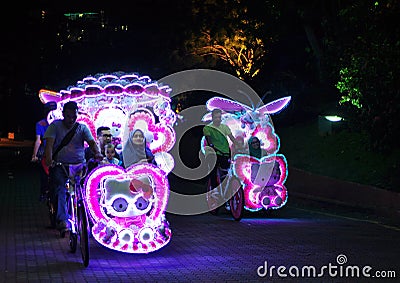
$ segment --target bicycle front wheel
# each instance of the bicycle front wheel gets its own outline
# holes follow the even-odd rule
[[[242,188],[243,187],[240,187],[237,192],[233,195],[229,201],[230,205],[231,213],[233,217],[236,221],[240,221],[242,219],[244,208],[244,192]]]
[[[209,209],[209,212],[213,215],[217,215],[219,210],[219,206],[218,201],[219,201],[218,194],[214,191],[212,190],[214,189],[211,184],[211,179],[209,179],[207,183],[207,201]]]
[[[79,237],[80,247],[83,263],[83,264],[86,268],[89,264],[89,241],[88,224],[88,220],[86,212],[85,206],[82,200],[81,200],[78,205],[77,209],[78,217]]]

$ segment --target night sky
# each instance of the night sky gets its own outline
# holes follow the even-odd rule
[[[34,123],[41,118],[42,105],[38,97],[38,91],[42,88],[58,91],[66,88],[88,75],[118,71],[135,72],[149,76],[155,80],[174,72],[182,70],[180,66],[173,66],[169,57],[182,40],[184,26],[190,25],[190,10],[187,6],[188,1],[141,0],[132,2],[128,5],[120,2],[96,1],[96,6],[85,4],[89,1],[56,1],[35,1],[27,6],[11,7],[2,19],[2,29],[3,43],[0,52],[3,67],[0,74],[0,102],[5,110],[1,114],[1,137],[6,137],[9,131],[19,132],[24,139],[34,139]],[[109,38],[99,33],[94,41],[76,45],[70,48],[69,52],[59,53],[53,52],[59,45],[55,44],[54,35],[58,30],[56,24],[65,21],[62,15],[67,12],[98,12],[104,10],[109,25],[128,25],[130,31],[123,35],[119,34]],[[290,44],[290,37],[283,41],[287,48],[275,47],[275,57],[279,48],[280,56],[270,61],[275,67],[283,69],[289,64],[302,64],[302,51],[306,42],[303,34],[296,38],[297,44]],[[43,25],[38,17],[41,10],[49,11],[47,16],[52,19],[51,24]],[[293,52],[294,47],[297,51]]]

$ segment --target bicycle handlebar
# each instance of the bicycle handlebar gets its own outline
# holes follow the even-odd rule
[[[216,151],[217,152],[221,153],[222,156],[228,157],[232,156],[228,153],[225,153],[218,149],[214,147],[208,146],[210,147]]]
[[[72,164],[59,162],[54,162],[54,166],[52,163],[52,167],[57,166],[61,166],[64,170],[66,174],[69,178],[71,177],[75,177],[76,175],[80,175],[81,180],[82,179],[86,176],[87,170],[87,165],[85,162],[81,163]],[[68,166],[68,172],[67,170],[64,166]]]

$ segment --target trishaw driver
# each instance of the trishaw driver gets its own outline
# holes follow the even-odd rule
[[[221,109],[213,109],[211,115],[212,113],[212,122],[207,125],[203,128],[203,133],[207,141],[208,146],[209,146],[215,150],[217,159],[214,167],[211,171],[209,175],[211,179],[211,184],[214,189],[217,185],[216,180],[218,165],[221,169],[225,170],[229,169],[230,165],[229,159],[230,157],[230,150],[229,143],[227,137],[235,144],[236,142],[234,137],[229,127],[222,123],[222,113]],[[209,155],[206,150],[206,162]],[[209,166],[210,171],[210,162],[207,162]]]
[[[70,164],[77,164],[85,162],[84,149],[84,141],[86,141],[93,152],[96,159],[102,160],[103,157],[99,150],[95,141],[88,127],[84,124],[77,123],[78,107],[75,101],[70,101],[64,104],[63,111],[63,119],[53,121],[49,126],[44,135],[46,142],[45,155],[46,161],[46,165],[50,167],[49,173],[50,181],[50,189],[52,197],[58,200],[56,219],[57,223],[57,229],[61,231],[68,230],[69,226],[67,209],[65,184],[68,178],[63,168],[59,165],[54,165],[55,163]],[[71,131],[75,131],[70,141],[58,150],[57,149],[65,137]],[[54,156],[56,149],[59,153]]]

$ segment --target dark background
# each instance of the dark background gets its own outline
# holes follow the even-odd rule
[[[191,23],[191,14],[190,1],[141,0],[127,3],[98,1],[91,3],[87,1],[37,1],[21,4],[13,3],[2,18],[2,43],[0,53],[2,64],[0,76],[0,103],[4,109],[1,113],[1,137],[6,137],[8,132],[16,132],[19,139],[34,139],[34,123],[42,117],[42,105],[38,97],[39,90],[43,88],[58,91],[74,84],[88,75],[99,73],[110,73],[115,71],[136,72],[147,75],[156,80],[168,74],[187,68],[186,66],[177,66],[170,60],[171,53],[178,49],[183,40],[184,33]],[[284,39],[272,49],[268,68],[262,76],[266,77],[268,73],[293,66],[304,65],[304,49],[306,42],[304,34],[300,34]],[[77,20],[69,20],[64,13],[92,12],[100,15],[93,19]],[[205,99],[198,98],[187,102],[188,106],[206,101]],[[268,86],[259,85],[260,92],[268,91]],[[85,33],[79,41],[81,29],[85,29]],[[122,26],[128,27],[127,31],[120,30]],[[287,44],[295,39],[296,44]],[[260,81],[268,81],[260,76]]]
[[[386,0],[380,2],[327,0],[323,1],[289,1],[247,0],[227,2],[220,0],[207,1],[187,0],[86,1],[42,1],[9,2],[0,18],[0,60],[1,64],[0,73],[0,137],[6,137],[8,132],[16,132],[19,139],[34,139],[34,123],[41,118],[42,105],[38,97],[39,90],[43,88],[59,91],[90,75],[120,71],[127,72],[137,72],[157,80],[168,74],[187,69],[202,68],[211,68],[234,74],[233,69],[220,60],[214,60],[214,64],[194,63],[189,60],[184,48],[190,35],[198,33],[200,25],[205,25],[214,30],[226,28],[229,23],[225,17],[232,7],[248,6],[248,14],[238,14],[237,22],[250,17],[264,23],[264,27],[257,35],[265,40],[266,56],[262,59],[264,64],[257,76],[246,82],[252,86],[261,97],[268,91],[273,91],[264,102],[289,95],[293,98],[287,109],[275,117],[274,122],[286,126],[317,118],[318,115],[339,114],[347,118],[353,130],[365,130],[371,138],[371,146],[374,150],[383,151],[397,146],[393,139],[400,128],[400,97],[398,76],[400,72],[399,37],[399,26],[394,24],[399,15],[400,7],[398,1]],[[341,78],[339,72],[345,67],[350,67],[356,77],[354,88],[360,89],[363,108],[358,109],[349,103],[338,105],[342,95],[335,85]],[[202,96],[189,93],[183,107],[205,102]],[[67,15],[72,13],[77,13],[75,19]],[[81,18],[78,13],[90,13]],[[195,16],[196,8],[201,11]]]

